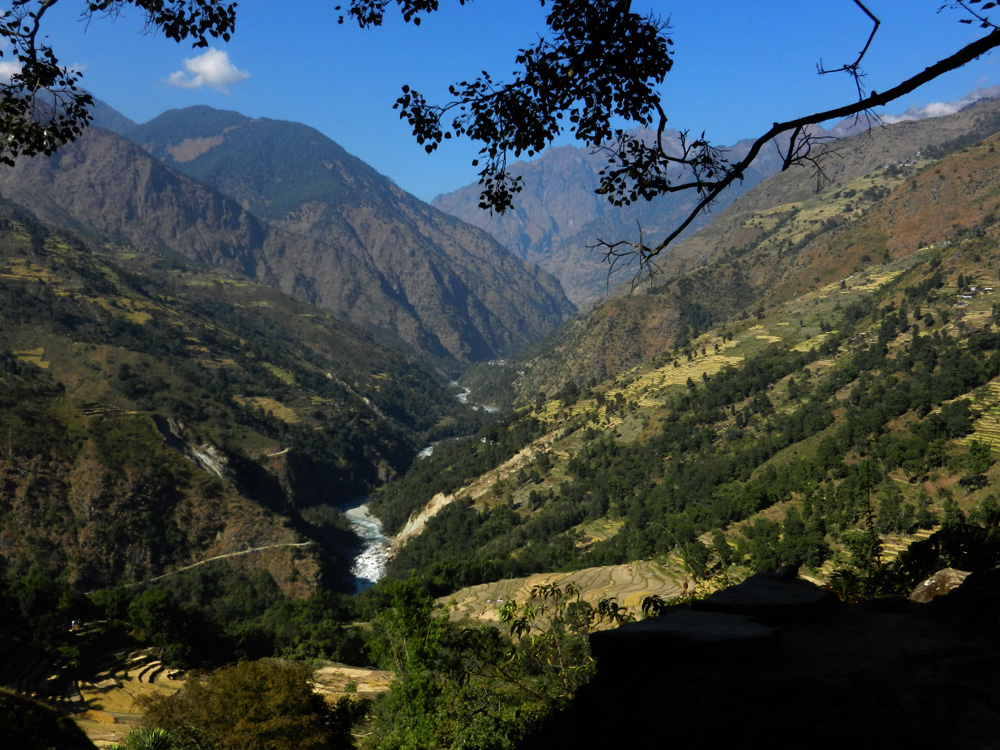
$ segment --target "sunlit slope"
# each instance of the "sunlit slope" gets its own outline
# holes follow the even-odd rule
[[[433,493],[438,511],[396,553],[392,575],[421,571],[447,589],[546,573],[658,560],[688,577],[731,561],[743,573],[791,561],[819,580],[855,559],[857,536],[874,527],[890,557],[931,528],[960,518],[987,519],[999,503],[991,491],[998,477],[993,450],[1000,368],[998,228],[993,219],[1000,200],[995,144],[992,138],[943,156],[858,178],[823,196],[764,209],[746,221],[770,229],[743,257],[709,264],[650,293],[608,304],[583,320],[546,355],[491,368],[493,378],[510,373],[526,406],[504,426],[441,455],[377,496],[390,525],[418,515]],[[712,290],[744,266],[757,292],[751,305],[710,325],[710,318],[653,348],[639,346],[651,310],[682,309],[693,300],[712,306]],[[606,309],[638,312],[629,324],[595,344],[593,334]],[[624,357],[601,359],[619,340],[633,366],[613,369]],[[927,205],[927,222],[916,221],[921,205]],[[474,469],[488,458],[492,465],[485,474]],[[488,587],[468,597],[491,598]]]

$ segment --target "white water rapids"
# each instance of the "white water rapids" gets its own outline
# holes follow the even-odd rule
[[[369,514],[366,497],[362,497],[350,503],[339,505],[354,529],[363,539],[362,550],[355,559],[351,569],[356,593],[367,589],[384,576],[392,540],[383,534],[380,521]],[[454,394],[462,404],[467,404],[471,390],[463,387],[461,392]],[[427,458],[433,454],[435,444],[431,443],[418,453],[417,458]],[[473,409],[482,409],[490,413],[498,411],[497,407],[484,404],[476,404]],[[451,387],[458,388],[458,382],[451,382]]]
[[[354,529],[364,540],[362,550],[355,559],[351,572],[354,578],[355,594],[370,587],[377,581],[384,576],[391,540],[383,534],[380,521],[368,513],[367,498],[361,498],[355,503],[341,507]]]

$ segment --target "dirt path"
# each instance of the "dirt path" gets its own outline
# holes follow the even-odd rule
[[[306,547],[316,543],[308,540],[307,542],[273,544],[214,556],[192,564],[178,568],[158,576],[138,582],[128,584],[127,587],[138,586],[153,582],[177,573],[186,571],[194,568],[214,561],[253,553],[271,549],[290,547]]]

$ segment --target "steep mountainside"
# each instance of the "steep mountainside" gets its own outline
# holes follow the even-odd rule
[[[606,597],[630,562],[655,560],[666,568],[634,584],[619,604],[632,607],[672,578],[696,587],[721,585],[786,563],[836,587],[846,598],[875,590],[906,591],[946,564],[966,571],[997,564],[1000,505],[994,491],[1000,471],[994,450],[1000,406],[1000,370],[998,225],[990,219],[895,260],[888,245],[875,249],[868,267],[743,319],[713,329],[603,382],[565,388],[550,399],[540,398],[506,422],[435,453],[377,495],[377,511],[391,529],[410,527],[419,514],[422,529],[398,547],[389,574],[405,578],[415,572],[429,576],[440,595],[462,603],[462,612],[487,619],[497,615],[491,600],[517,590],[517,581],[490,588],[479,584],[536,574],[588,569],[587,579]],[[952,178],[939,179],[934,170],[956,177],[958,202],[997,207],[996,190],[966,193],[974,173],[992,182],[992,140],[938,162],[927,171],[927,189],[942,189]],[[931,530],[943,524],[942,536],[922,542]],[[951,172],[965,162],[984,168]]]
[[[633,341],[641,325],[671,327],[648,318],[651,294],[637,296],[631,319],[618,307],[622,347],[635,346],[636,366],[568,384],[548,398],[539,394],[509,420],[432,455],[377,495],[376,508],[390,529],[421,526],[396,552],[390,575],[426,574],[470,616],[495,617],[495,597],[517,589],[517,584],[456,590],[502,579],[583,569],[607,596],[626,563],[654,560],[667,568],[655,577],[682,580],[702,590],[786,563],[831,585],[845,597],[907,590],[942,566],[973,570],[998,564],[1000,503],[994,492],[1000,472],[995,450],[1000,404],[1000,253],[1000,198],[1000,134],[972,144],[964,127],[955,141],[924,150],[925,159],[846,180],[816,198],[755,213],[746,220],[760,238],[741,255],[716,261],[679,279],[669,291],[691,284],[687,304],[704,299],[712,311],[725,311],[725,279],[743,276],[750,314],[733,317],[646,356]],[[620,603],[633,607],[663,582],[639,580]],[[592,368],[593,350],[579,350],[562,367]],[[530,383],[532,369],[559,361],[554,356],[514,365]],[[557,383],[558,364],[547,375]]]
[[[283,230],[311,237],[373,270],[380,290],[394,306],[410,312],[434,341],[421,341],[421,348],[467,360],[486,359],[533,341],[563,320],[572,309],[555,279],[509,254],[488,235],[416,200],[314,129],[297,123],[252,118],[204,107],[169,111],[148,123],[127,131],[128,137],[169,166],[209,184],[239,202],[245,209]],[[298,274],[311,281],[316,301],[337,310],[325,301],[332,274],[324,255],[292,250]],[[414,340],[420,334],[408,331],[407,340]]]
[[[355,541],[333,505],[351,499],[407,468],[416,449],[434,435],[447,434],[465,410],[430,374],[319,309],[225,271],[204,271],[178,256],[90,242],[50,228],[20,208],[0,204],[0,560],[18,576],[38,571],[87,589],[141,580],[214,557],[232,555],[232,563],[265,571],[289,593],[307,592],[324,570],[331,585],[341,585]]]
[[[630,294],[620,294],[563,327],[509,363],[508,373],[521,371],[515,390],[524,402],[540,391],[551,395],[571,380],[578,385],[614,375],[673,347],[682,347],[689,336],[833,283],[875,263],[906,257],[922,246],[949,238],[958,228],[968,228],[988,216],[992,152],[985,151],[982,163],[971,163],[945,187],[944,180],[931,166],[935,159],[979,141],[1000,129],[1000,102],[984,102],[949,117],[893,125],[831,144],[835,150],[825,162],[825,180],[817,191],[816,174],[803,168],[775,175],[732,203],[713,223],[657,260],[658,273]],[[495,367],[485,371],[489,378],[500,375]],[[948,197],[948,190],[959,190],[959,195]]]
[[[648,237],[664,234],[689,213],[697,199],[693,194],[675,194],[616,208],[603,197],[593,192],[606,161],[602,154],[571,146],[550,149],[533,162],[514,164],[513,172],[524,177],[524,188],[515,199],[515,209],[503,215],[492,215],[478,208],[481,186],[474,184],[436,198],[432,205],[489,232],[502,243],[525,259],[537,263],[557,277],[574,303],[581,306],[605,295],[608,289],[622,280],[616,276],[608,278],[608,267],[600,253],[591,249],[601,239],[632,238],[640,230]],[[778,171],[781,161],[775,149],[765,149],[748,171],[744,180],[735,184],[721,199],[717,208],[721,209],[762,180]],[[729,149],[731,159],[741,159],[750,144],[744,140]],[[705,214],[691,227],[694,231],[710,222],[714,215]],[[671,132],[666,136],[674,141],[678,134]]]
[[[475,184],[436,198],[432,205],[486,230],[511,249],[557,276],[573,302],[580,306],[604,296],[631,272],[627,269],[609,279],[608,268],[599,251],[590,250],[601,240],[637,239],[640,231],[647,242],[672,230],[693,206],[693,195],[675,194],[617,209],[592,192],[604,163],[600,155],[568,146],[549,150],[534,162],[516,164],[516,172],[525,177],[525,188],[516,198],[514,211],[494,217],[478,208],[480,187]],[[809,168],[795,168],[779,182],[769,181],[769,190],[752,191],[756,185],[779,170],[782,162],[777,148],[764,148],[742,182],[735,183],[722,197],[713,214],[700,217],[691,228],[692,232],[713,222],[717,229],[727,223],[714,221],[725,207],[751,190],[755,197],[741,202],[745,209],[804,199],[826,185],[865,174],[881,164],[902,160],[926,145],[942,142],[971,127],[978,128],[978,140],[993,131],[970,123],[969,116],[976,117],[967,109],[964,115],[905,123],[893,130],[895,143],[888,144],[880,128],[873,132],[878,144],[866,149],[843,145],[840,140],[828,140],[823,146],[833,155],[824,161],[824,177],[819,180]],[[867,132],[866,121],[851,118],[817,134],[819,138],[841,139]],[[678,254],[687,261],[678,265],[664,256],[664,269],[672,276],[680,269],[692,268],[690,255]],[[751,143],[743,140],[728,149],[731,161],[742,157]],[[988,103],[995,92],[984,90],[976,109],[994,106]],[[911,134],[919,135],[920,141],[907,141]],[[676,254],[677,246],[667,254]]]

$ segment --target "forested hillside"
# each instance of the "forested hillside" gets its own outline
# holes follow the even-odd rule
[[[1000,427],[1000,161],[993,103],[925,129],[910,125],[846,145],[833,184],[816,194],[794,174],[764,182],[663,262],[672,270],[644,293],[618,297],[568,325],[532,353],[482,365],[462,382],[516,408],[495,417],[466,407],[434,376],[323,312],[229,271],[197,265],[182,256],[59,232],[14,205],[4,205],[1,228],[0,400],[1,600],[12,615],[2,629],[7,681],[99,702],[132,682],[148,684],[168,666],[216,668],[181,691],[173,671],[145,719],[175,737],[210,744],[246,731],[260,701],[281,705],[301,738],[362,726],[365,747],[517,747],[568,706],[594,675],[590,633],[664,611],[779,566],[852,602],[908,591],[942,566],[979,570],[1000,562],[997,438]],[[359,596],[341,595],[353,539],[333,503],[364,493],[393,540],[387,577]],[[266,658],[330,660],[385,670],[324,666],[340,682],[327,689],[318,674]],[[102,667],[112,644],[149,648],[145,667]],[[24,675],[37,663],[59,672]]]
[[[739,317],[762,314],[769,306],[786,302],[852,275],[910,255],[921,247],[951,239],[957,232],[974,231],[983,222],[990,225],[996,165],[990,150],[958,154],[937,172],[927,168],[935,161],[993,135],[1000,124],[1000,103],[986,100],[953,116],[889,126],[836,143],[821,175],[800,167],[775,176],[743,195],[700,232],[657,259],[655,272],[630,291],[627,284],[616,296],[586,315],[581,315],[517,357],[509,358],[506,370],[482,368],[470,377],[470,385],[482,377],[492,392],[512,392],[517,404],[529,403],[539,392],[550,396],[569,383],[599,382],[654,358],[669,348],[682,348],[691,337]]]
[[[954,136],[912,159],[878,166],[806,199],[770,206],[753,190],[745,198],[756,210],[732,206],[730,217],[681,247],[743,232],[755,235],[737,254],[719,242],[704,265],[647,293],[609,303],[562,331],[558,346],[534,359],[489,368],[478,376],[498,383],[508,373],[524,407],[507,423],[457,448],[437,453],[377,495],[381,514],[396,528],[441,492],[423,532],[401,544],[389,572],[396,577],[422,571],[444,592],[497,579],[661,557],[682,564],[695,576],[736,566],[751,572],[790,562],[826,579],[834,568],[863,565],[876,546],[970,515],[983,522],[997,512],[991,439],[1000,361],[996,288],[1000,288],[995,220],[996,136],[975,144],[952,123],[936,126]],[[975,135],[996,119],[991,105],[964,117]],[[757,188],[765,195],[787,196],[780,177]],[[658,324],[655,299],[677,311],[679,317]],[[879,148],[879,138],[898,141],[891,131],[861,143],[862,149]],[[610,377],[624,359],[636,365]],[[535,383],[547,383],[549,390],[535,395]],[[908,144],[920,137],[906,130]]]

